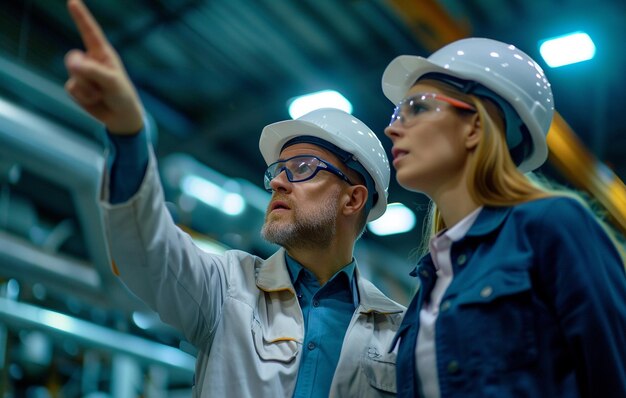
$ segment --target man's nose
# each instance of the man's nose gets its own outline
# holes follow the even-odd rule
[[[291,187],[292,183],[288,180],[286,168],[284,169],[270,181],[270,186],[274,191],[287,192],[291,191]]]

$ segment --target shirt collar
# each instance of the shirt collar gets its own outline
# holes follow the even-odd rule
[[[450,228],[439,232],[438,234],[430,239],[429,245],[431,253],[448,251],[453,242],[457,242],[463,238],[471,227],[482,209],[482,206],[476,209],[466,216],[460,221]]]
[[[426,253],[418,262],[418,266],[413,269],[410,275],[415,277],[419,268],[419,264],[429,265],[433,267],[437,270],[439,269],[437,262],[433,261],[432,253],[449,249],[453,242],[461,241],[465,236],[482,235],[496,228],[500,223],[506,213],[502,214],[501,210],[497,210],[502,208],[493,208],[480,206],[450,228],[439,232],[437,235],[431,238],[429,243],[430,253]]]
[[[462,239],[467,233],[478,217],[483,207],[481,206],[476,209],[466,216],[460,221],[446,231],[445,233],[451,241],[456,242]]]
[[[356,261],[354,261],[355,265],[351,284],[352,292],[355,303],[355,307],[361,308],[361,312],[367,313],[374,312],[387,314],[400,313],[404,312],[404,307],[386,297],[379,289],[366,279],[361,277],[359,271]],[[264,262],[262,266],[257,269],[256,282],[257,286],[262,290],[268,292],[287,290],[296,295],[290,277],[290,272],[286,262],[285,248],[281,248]]]
[[[285,258],[287,266],[290,276],[292,284],[295,284],[299,277],[301,273],[305,270],[303,266],[285,252]],[[336,277],[339,273],[344,273],[348,278],[348,280],[351,287],[354,279],[356,264],[354,257],[351,262],[345,266],[334,275],[328,280],[331,280]]]
[[[348,283],[355,307],[355,309],[359,302],[359,296],[355,278],[356,262],[354,257],[351,262],[346,265],[329,279],[330,281],[337,277],[339,274],[344,273],[348,279]],[[298,280],[304,271],[309,272],[303,266],[285,252],[285,260],[292,284],[295,286]]]

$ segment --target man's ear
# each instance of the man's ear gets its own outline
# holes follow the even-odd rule
[[[347,200],[343,204],[342,213],[347,216],[351,216],[359,213],[361,209],[365,207],[368,197],[368,193],[367,188],[363,185],[355,185],[350,187],[348,191],[346,196]]]

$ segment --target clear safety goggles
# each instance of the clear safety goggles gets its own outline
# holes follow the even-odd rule
[[[336,175],[351,185],[354,185],[345,174],[335,167],[321,159],[312,155],[299,155],[284,160],[280,160],[269,165],[264,174],[264,187],[269,192],[273,192],[270,185],[271,181],[284,171],[289,181],[293,183],[307,181],[313,178],[320,171],[327,171]]]
[[[401,100],[395,108],[389,124],[390,126],[398,119],[404,128],[410,126],[416,121],[418,116],[424,113],[436,111],[437,112],[441,111],[447,105],[460,109],[475,112],[476,108],[465,102],[441,94],[433,93],[420,93]]]

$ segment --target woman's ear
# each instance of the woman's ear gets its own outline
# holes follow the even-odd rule
[[[468,128],[468,133],[465,140],[467,149],[473,149],[479,144],[480,140],[482,134],[481,121],[478,113],[474,113],[472,117],[470,124],[468,124],[469,130]]]
[[[347,194],[347,200],[343,202],[342,213],[347,216],[357,215],[363,207],[364,208],[368,198],[368,193],[366,187],[362,185],[356,185],[349,187]]]

